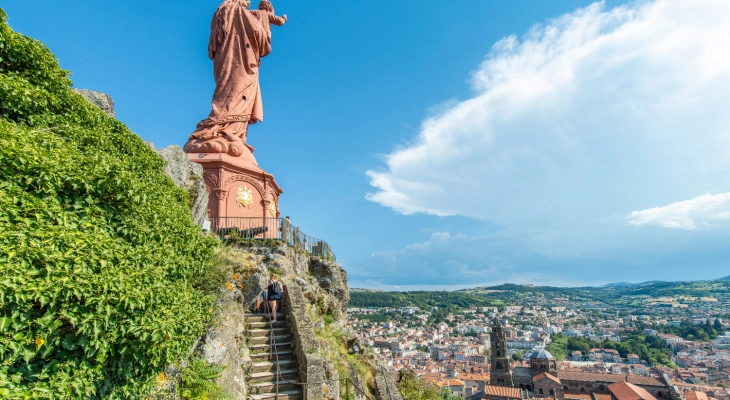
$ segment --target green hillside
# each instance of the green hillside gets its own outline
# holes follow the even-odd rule
[[[210,259],[217,242],[202,235],[187,207],[187,194],[162,173],[163,161],[123,124],[107,116],[72,91],[68,72],[61,69],[52,53],[43,44],[10,30],[4,11],[0,10],[0,398],[115,398],[137,399],[164,368],[185,354],[205,325],[211,300],[188,282],[201,272]]]
[[[460,290],[453,292],[430,292],[426,291],[406,292],[387,292],[363,290],[352,291],[350,307],[397,307],[416,306],[426,309],[435,306],[445,310],[455,310],[473,306],[504,305],[533,305],[537,301],[543,305],[556,303],[556,299],[563,299],[567,301],[624,308],[645,307],[648,300],[654,299],[658,302],[665,298],[672,298],[678,301],[682,298],[697,297],[718,297],[724,299],[730,297],[730,280],[719,279],[711,281],[671,282],[650,282],[639,284],[626,284],[597,287],[557,287],[509,284]]]

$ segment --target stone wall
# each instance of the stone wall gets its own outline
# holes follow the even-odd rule
[[[319,353],[319,345],[314,333],[314,323],[309,316],[306,305],[307,301],[301,288],[297,285],[289,285],[286,290],[284,300],[288,310],[288,321],[291,329],[295,352],[299,367],[299,375],[301,382],[308,383],[305,389],[305,399],[339,399],[339,376],[330,362],[322,357]]]
[[[380,371],[375,371],[376,389],[378,398],[382,400],[403,400],[396,386],[397,378],[397,373],[387,372],[383,373],[382,367]]]

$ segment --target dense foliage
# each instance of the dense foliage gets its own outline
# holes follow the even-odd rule
[[[404,399],[415,400],[456,400],[461,398],[451,394],[446,388],[440,389],[436,386],[425,381],[413,373],[404,373],[397,384],[400,394]]]
[[[163,161],[126,127],[72,92],[68,72],[61,69],[52,53],[43,44],[10,30],[4,11],[0,10],[0,398],[139,398],[163,368],[183,356],[204,327],[211,301],[188,282],[210,261],[216,241],[202,236],[187,208],[187,194],[162,173]]]
[[[641,333],[633,332],[622,337],[622,342],[617,342],[607,341],[601,342],[596,342],[584,337],[569,337],[558,334],[553,337],[548,349],[558,360],[564,360],[567,355],[576,350],[581,351],[585,357],[591,349],[596,348],[613,349],[618,351],[620,356],[626,358],[628,354],[632,353],[638,355],[641,359],[649,362],[653,365],[661,365],[672,366],[671,360],[672,352],[665,342],[653,335],[645,335]]]
[[[178,391],[183,400],[222,400],[228,398],[227,394],[217,385],[213,381],[219,378],[226,367],[208,364],[201,360],[191,359],[187,368],[182,370],[181,381]]]
[[[670,325],[655,326],[654,328],[660,331],[660,332],[674,334],[688,340],[693,340],[708,341],[717,337],[719,333],[723,332],[722,324],[716,318],[714,324],[707,319],[704,324],[694,324],[689,321],[685,320],[681,322],[680,326]]]

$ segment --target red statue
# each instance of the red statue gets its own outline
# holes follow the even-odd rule
[[[216,86],[210,115],[198,124],[194,133],[190,136],[185,148],[186,153],[225,153],[237,157],[253,150],[246,142],[248,125],[263,121],[263,110],[259,80],[259,70],[261,59],[271,53],[271,24],[282,26],[287,20],[286,14],[281,17],[275,16],[272,4],[267,0],[261,0],[257,10],[249,10],[250,0],[225,0],[219,7],[213,18],[208,50],[209,56],[213,61]]]

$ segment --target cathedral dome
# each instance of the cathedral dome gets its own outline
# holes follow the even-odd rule
[[[530,358],[537,359],[547,359],[551,360],[555,358],[554,357],[550,352],[546,350],[541,348],[542,349],[535,349],[532,353],[530,357]]]

